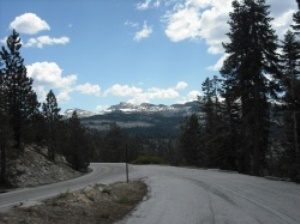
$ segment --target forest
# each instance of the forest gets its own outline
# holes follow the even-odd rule
[[[49,160],[55,161],[56,154],[62,154],[75,170],[86,170],[90,162],[125,162],[125,147],[129,149],[129,161],[140,163],[162,163],[209,168],[218,168],[237,171],[246,174],[260,176],[270,175],[290,178],[294,181],[300,181],[299,119],[300,85],[299,79],[300,67],[300,10],[293,15],[294,24],[285,35],[283,40],[279,40],[272,28],[269,7],[264,0],[236,0],[232,2],[233,10],[230,14],[228,37],[230,41],[222,44],[228,56],[224,62],[219,76],[209,77],[202,84],[203,97],[199,98],[199,112],[185,118],[180,123],[180,135],[171,137],[160,133],[145,135],[128,135],[119,127],[113,123],[108,131],[100,131],[83,126],[75,111],[70,119],[63,118],[54,93],[51,89],[43,103],[38,102],[37,95],[33,89],[33,79],[27,76],[26,68],[20,52],[22,45],[18,32],[14,30],[7,40],[7,44],[1,48],[0,55],[0,184],[6,184],[6,176],[7,164],[23,153],[26,145],[35,144],[47,146]]]
[[[295,181],[300,181],[299,125],[299,105],[300,87],[299,76],[300,44],[299,40],[300,20],[300,11],[293,15],[294,24],[286,33],[283,40],[279,40],[272,28],[269,7],[264,0],[245,0],[241,1],[233,1],[232,5],[234,10],[230,15],[230,30],[227,34],[231,42],[222,44],[228,55],[220,71],[220,77],[207,78],[202,85],[204,95],[203,108],[204,116],[191,115],[182,123],[180,141],[182,152],[187,161],[195,166],[214,167],[239,171],[241,173],[260,176],[269,175],[287,177]]]

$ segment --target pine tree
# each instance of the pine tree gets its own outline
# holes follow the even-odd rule
[[[204,159],[205,154],[201,153],[200,148],[200,127],[197,116],[194,114],[189,117],[186,118],[181,124],[181,132],[179,142],[180,140],[180,146],[183,157],[184,157],[188,164],[195,166],[197,166],[201,164],[201,163]]]
[[[108,131],[105,136],[105,150],[104,154],[105,156],[104,160],[111,162],[121,162],[125,161],[125,137],[121,129],[116,123],[112,123],[109,130]]]
[[[300,117],[299,113],[300,109],[300,96],[299,98],[300,90],[300,43],[293,32],[288,31],[285,36],[283,42],[281,59],[282,63],[283,71],[283,80],[284,92],[285,94],[283,98],[285,107],[284,114],[285,131],[286,153],[288,158],[286,162],[289,164],[289,176],[292,178],[300,178],[300,159],[299,136],[300,132],[299,127]]]
[[[21,143],[23,135],[22,130],[24,127],[25,122],[29,120],[32,115],[38,111],[39,104],[35,93],[32,89],[33,80],[27,76],[26,69],[24,65],[24,59],[20,56],[21,40],[18,33],[14,29],[13,32],[8,38],[7,41],[7,46],[8,50],[3,46],[0,55],[5,64],[4,68],[2,70],[3,75],[2,78],[3,83],[2,85],[3,89],[3,93],[8,106],[7,111],[11,116],[11,125],[13,130],[15,143],[16,143],[16,148],[21,149]]]
[[[68,130],[66,142],[66,148],[64,152],[66,159],[71,165],[75,170],[81,171],[85,171],[89,165],[90,153],[89,145],[87,140],[88,140],[86,136],[85,129],[81,124],[76,112],[77,111],[74,111],[71,118],[69,119],[68,124]]]
[[[55,95],[52,90],[50,90],[46,97],[46,101],[42,106],[43,114],[46,120],[47,128],[47,135],[48,155],[50,159],[54,161],[55,159],[55,154],[57,150],[57,135],[59,124],[58,124],[62,116],[59,114],[60,110],[58,106],[57,101]]]
[[[268,148],[269,142],[269,111],[268,96],[276,97],[277,84],[276,80],[279,73],[278,64],[278,58],[276,53],[277,45],[277,37],[274,30],[271,27],[270,23],[272,19],[269,16],[268,6],[265,4],[265,0],[243,0],[242,2],[234,1],[233,6],[234,11],[230,15],[230,19],[229,24],[231,28],[230,32],[227,34],[230,39],[230,43],[223,44],[226,52],[229,56],[224,63],[221,73],[231,81],[230,91],[233,95],[235,101],[239,101],[241,105],[241,122],[242,138],[241,147],[242,145],[240,164],[240,171],[256,175],[261,175],[265,164],[265,154]],[[269,80],[266,75],[273,77]]]

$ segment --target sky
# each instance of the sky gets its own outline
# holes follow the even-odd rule
[[[50,89],[54,91],[62,112],[68,109],[79,108],[94,112],[98,112],[121,102],[126,102],[136,104],[147,103],[171,105],[177,103],[184,103],[194,100],[201,94],[201,85],[206,77],[212,77],[218,75],[223,61],[226,57],[221,43],[230,41],[226,35],[229,31],[229,14],[232,10],[231,4],[232,0],[0,0],[0,45],[5,47],[7,38],[14,28],[19,34],[22,41],[21,56],[25,59],[24,63],[27,69],[27,75],[34,79],[33,86],[40,102],[44,101]],[[270,15],[273,19],[272,26],[281,40],[292,23],[292,15],[297,9],[296,0],[265,0],[270,7]]]

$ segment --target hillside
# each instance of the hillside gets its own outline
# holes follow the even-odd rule
[[[111,123],[115,123],[119,126],[128,134],[151,134],[162,133],[170,135],[177,135],[179,131],[179,127],[180,123],[186,116],[190,115],[199,111],[199,105],[196,101],[183,104],[175,104],[170,106],[149,104],[144,103],[140,105],[135,105],[127,103],[121,103],[117,105],[112,106],[100,114],[95,115],[91,116],[85,116],[91,113],[80,110],[78,114],[85,115],[80,117],[83,124],[88,127],[93,128],[100,130],[105,130],[109,129]]]
[[[49,161],[46,157],[48,151],[44,148],[33,145],[25,147],[24,155],[20,155],[18,159],[9,161],[7,173],[8,175],[8,181],[15,187],[31,187],[58,182],[74,178],[83,174],[70,168],[70,167],[62,156],[56,156],[56,162]]]

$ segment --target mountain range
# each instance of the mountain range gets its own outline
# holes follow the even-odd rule
[[[157,105],[154,104],[144,103],[137,105],[122,102],[96,114],[86,110],[78,109],[70,109],[65,112],[65,117],[70,117],[75,110],[80,118],[82,123],[89,128],[94,128],[103,131],[108,130],[113,122],[124,130],[128,134],[165,134],[178,135],[180,123],[186,116],[188,116],[199,111],[200,105],[197,101],[194,101],[183,104],[174,104],[169,106],[161,104]]]

